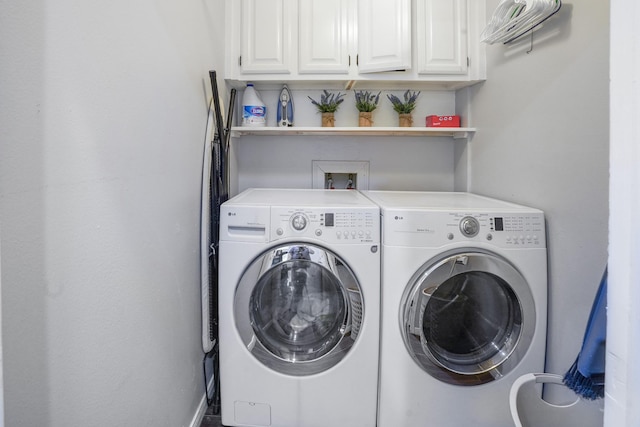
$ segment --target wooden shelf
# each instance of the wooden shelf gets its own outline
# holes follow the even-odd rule
[[[261,136],[401,136],[405,137],[409,136],[418,137],[452,137],[455,139],[461,139],[468,138],[470,134],[476,132],[475,128],[446,128],[408,127],[406,128],[396,127],[292,127],[231,127],[231,136],[236,137],[248,135]]]

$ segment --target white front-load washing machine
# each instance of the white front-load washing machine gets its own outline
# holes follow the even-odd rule
[[[381,207],[382,223],[382,259],[381,340],[378,427],[411,427],[422,426],[445,427],[505,427],[513,425],[509,409],[509,392],[513,381],[526,372],[543,372],[546,342],[547,296],[547,261],[544,214],[539,210],[467,193],[370,191],[363,193]]]
[[[222,424],[229,426],[319,427],[376,427],[380,302],[380,216],[378,206],[355,190],[249,189],[223,204],[220,212],[219,275],[219,317],[221,404]]]

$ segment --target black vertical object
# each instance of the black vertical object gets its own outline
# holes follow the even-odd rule
[[[229,160],[229,151],[231,132],[231,128],[235,109],[236,93],[237,92],[235,88],[232,88],[230,92],[229,105],[228,109],[227,122],[225,128],[225,137],[223,146],[223,150],[225,154],[225,172],[225,180],[224,178],[226,199],[225,200],[229,198],[230,190],[230,168],[228,164]]]
[[[205,354],[203,365],[206,397],[209,406],[214,405],[213,409],[214,415],[219,413],[220,404],[219,353],[218,330],[218,262],[220,207],[229,197],[229,177],[228,162],[230,134],[236,95],[236,89],[231,89],[229,111],[226,127],[222,121],[222,112],[215,71],[209,72],[212,87],[215,127],[212,149],[210,204],[211,210],[210,226],[211,240],[211,254],[209,260],[209,328],[210,340],[216,342],[209,353]],[[215,382],[212,396],[210,396],[208,386],[211,374]],[[213,370],[207,370],[207,359],[211,359],[213,366]]]

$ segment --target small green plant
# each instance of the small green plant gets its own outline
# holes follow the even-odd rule
[[[388,99],[390,100],[393,105],[393,109],[400,114],[409,114],[415,109],[416,105],[416,101],[420,93],[421,92],[412,92],[408,90],[404,94],[404,102],[396,96],[392,94],[387,95]]]
[[[328,92],[327,90],[324,90],[319,102],[308,96],[311,101],[321,113],[330,112],[336,112],[339,106],[344,100],[343,97],[346,95],[339,92],[337,94]]]
[[[381,91],[376,95],[368,91],[354,91],[355,95],[356,108],[357,108],[359,112],[373,112],[377,108]]]

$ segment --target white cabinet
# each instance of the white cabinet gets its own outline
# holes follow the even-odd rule
[[[303,74],[320,74],[324,73],[345,75],[349,73],[350,63],[350,50],[351,42],[349,21],[352,17],[352,11],[350,7],[351,0],[304,0],[299,2],[298,36],[299,48],[298,73]]]
[[[357,23],[358,31],[358,59],[357,64],[359,73],[365,73],[411,69],[411,0],[358,0],[358,19]]]
[[[227,22],[239,22],[240,26],[231,26],[233,38],[241,40],[236,70],[232,74],[241,75],[268,74],[287,74],[294,79],[298,76],[305,79],[312,75],[336,74],[352,78],[358,74],[411,68],[411,0],[242,0],[239,5],[237,0],[227,0],[230,17]],[[228,45],[231,51],[229,58],[232,64],[236,63],[234,57],[237,50],[233,42]]]
[[[486,59],[485,44],[480,42],[480,34],[485,26],[486,18],[486,8],[484,0],[414,0],[414,19],[415,25],[414,38],[415,78],[419,81],[432,81],[451,82],[452,88],[457,88],[486,79]]]
[[[258,86],[271,82],[275,84],[287,83],[291,86],[338,88],[351,87],[355,82],[362,87],[382,85],[419,88],[422,83],[437,89],[457,89],[486,78],[484,46],[478,40],[485,21],[485,0],[227,0],[227,65],[225,77],[233,86],[242,87],[248,81],[254,81]]]
[[[418,22],[416,32],[417,66],[417,74],[466,74],[468,66],[468,53],[467,49],[468,37],[467,12],[466,5],[468,0],[416,0],[416,18]]]
[[[300,0],[299,5],[298,37],[299,45],[298,73],[303,74],[341,74],[355,76],[360,73],[369,73],[411,68],[411,0]]]
[[[292,56],[295,46],[295,21],[297,0],[242,0],[241,27],[242,31],[235,35],[241,42],[240,66],[243,73],[267,73],[290,74],[295,68],[292,61]]]

